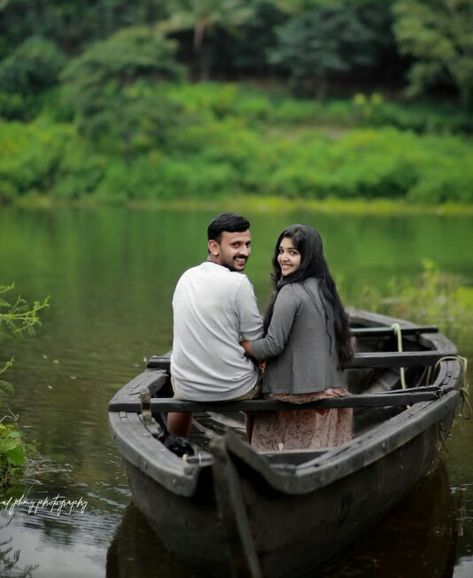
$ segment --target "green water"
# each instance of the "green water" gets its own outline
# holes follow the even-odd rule
[[[188,267],[206,258],[206,225],[215,213],[206,211],[185,212],[128,210],[118,208],[33,210],[2,208],[0,212],[0,283],[14,282],[28,301],[50,296],[51,307],[44,312],[42,329],[36,338],[6,344],[3,359],[13,353],[17,362],[8,375],[17,393],[4,404],[21,416],[21,425],[38,446],[42,459],[26,484],[16,489],[15,495],[38,505],[40,500],[58,495],[88,503],[83,512],[76,508],[59,514],[53,505],[38,507],[35,514],[28,515],[26,506],[18,507],[9,525],[0,531],[20,553],[19,566],[38,564],[32,575],[37,578],[120,576],[186,576],[161,550],[149,564],[129,562],[116,563],[117,538],[126,534],[129,543],[148,531],[125,509],[131,499],[118,454],[110,439],[105,408],[112,394],[143,367],[145,357],[168,350],[171,344],[171,295],[178,276]],[[240,208],[252,222],[253,252],[247,270],[262,308],[269,293],[270,262],[274,242],[281,229],[294,222],[307,222],[322,232],[331,269],[339,281],[345,303],[356,305],[364,287],[371,286],[382,290],[390,277],[414,278],[425,258],[433,260],[442,271],[458,274],[467,284],[473,283],[473,218],[430,216],[396,217],[369,217],[295,213],[291,214],[249,213]],[[454,576],[460,578],[473,575],[473,467],[471,457],[473,445],[473,422],[457,422],[450,444],[448,459],[449,490],[461,530],[455,547]],[[472,354],[473,328],[461,339],[462,354]],[[354,559],[346,575],[362,576],[359,563]],[[8,512],[3,508],[0,526],[8,519]],[[116,570],[126,564],[127,573]]]

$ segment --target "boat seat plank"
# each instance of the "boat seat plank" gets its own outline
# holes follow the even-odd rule
[[[403,390],[399,393],[364,394],[339,397],[327,398],[303,404],[297,404],[282,402],[277,400],[263,399],[217,402],[198,402],[178,400],[173,398],[151,398],[151,413],[185,412],[220,411],[230,412],[235,411],[270,411],[325,408],[367,407],[404,406],[420,402],[432,401],[438,399],[439,395],[437,391],[429,389],[425,391],[413,391]],[[109,411],[114,412],[120,411],[133,412],[141,412],[140,402],[112,400],[109,405]]]
[[[405,367],[424,367],[433,365],[444,356],[454,355],[457,353],[454,349],[450,350],[432,351],[434,350],[422,351],[388,352],[364,352],[356,353],[354,357],[350,363],[346,365],[346,369],[374,368],[379,367],[390,367],[394,368]],[[170,358],[166,356],[154,356],[148,360],[148,368],[154,368],[169,371],[170,367]]]
[[[352,335],[359,337],[379,337],[392,336],[394,335],[394,331],[392,327],[361,327],[359,328],[351,328]],[[433,325],[427,325],[425,326],[417,326],[401,327],[401,332],[403,336],[418,335],[422,333],[438,333],[438,327]]]
[[[417,351],[395,352],[381,352],[357,353],[352,360],[346,367],[346,369],[375,368],[373,367],[424,367],[433,365],[443,357],[450,355],[455,355],[456,351],[445,350],[447,351]]]

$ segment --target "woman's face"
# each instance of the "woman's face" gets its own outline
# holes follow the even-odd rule
[[[284,237],[281,241],[279,247],[279,251],[277,259],[279,265],[281,269],[281,273],[284,278],[295,273],[299,269],[301,261],[301,254],[295,247],[292,239],[288,237]]]

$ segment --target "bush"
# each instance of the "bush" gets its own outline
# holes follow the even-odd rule
[[[370,287],[365,289],[359,302],[356,306],[422,324],[433,324],[438,325],[441,331],[456,334],[460,334],[470,330],[473,319],[473,291],[471,287],[463,285],[461,279],[457,276],[445,273],[439,270],[436,264],[428,260],[424,260],[421,265],[421,270],[414,279],[403,280],[394,278],[390,280],[381,293]]]
[[[214,196],[221,196],[226,192],[234,191],[237,186],[237,177],[233,168],[227,163],[211,163],[197,156],[184,159],[176,159],[151,155],[147,157],[142,157],[134,161],[128,168],[121,164],[113,165],[107,172],[97,191],[98,197],[109,201],[120,202],[127,200],[167,200],[187,198],[210,198]]]
[[[0,63],[0,90],[11,93],[26,96],[39,93],[50,88],[58,83],[59,75],[66,63],[66,58],[60,49],[52,42],[43,38],[30,38],[23,43],[11,54]]]
[[[25,445],[22,439],[22,436],[15,423],[11,424],[6,424],[0,423],[0,489],[10,484],[17,472],[21,471],[25,463]]]
[[[0,121],[0,149],[3,153],[0,157],[0,180],[3,184],[2,188],[8,190],[16,195],[21,195],[33,190],[45,193],[50,191],[55,181],[64,150],[73,133],[72,129],[61,125],[53,125],[38,121],[26,125],[21,123],[15,122],[8,123]]]
[[[470,139],[446,134],[425,134],[385,127],[348,129],[351,123],[382,124],[385,111],[396,106],[373,97],[351,101],[332,101],[323,105],[309,101],[300,102],[277,94],[264,94],[236,85],[220,86],[212,83],[188,86],[140,80],[122,88],[118,102],[127,105],[126,113],[103,92],[95,117],[88,119],[96,138],[87,138],[69,124],[53,122],[50,116],[25,124],[14,122],[0,123],[0,202],[10,202],[14,197],[33,191],[76,200],[86,195],[121,202],[131,199],[163,199],[222,196],[234,191],[288,197],[356,199],[390,198],[430,204],[450,200],[468,203],[473,201],[473,156]]]
[[[54,184],[51,190],[52,194],[58,197],[69,199],[78,199],[94,193],[100,184],[110,163],[106,157],[98,155],[76,140],[72,140],[67,143],[63,156],[58,167]]]
[[[175,107],[154,89],[161,81],[180,79],[182,69],[175,60],[176,43],[156,33],[149,27],[140,26],[121,30],[105,40],[89,46],[84,53],[72,61],[64,71],[62,78],[65,83],[63,95],[66,105],[75,111],[75,119],[82,134],[92,142],[101,144],[105,150],[120,153],[126,162],[138,153],[148,150],[153,142],[153,134],[163,145],[167,140],[169,127],[179,123],[183,107]]]

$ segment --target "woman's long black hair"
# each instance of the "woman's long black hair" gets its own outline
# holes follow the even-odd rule
[[[273,267],[272,280],[274,291],[264,317],[264,326],[266,331],[269,327],[277,295],[283,286],[290,283],[302,282],[311,277],[318,278],[327,327],[331,317],[333,322],[336,349],[340,365],[343,366],[353,358],[353,349],[348,317],[345,311],[337,290],[335,282],[330,272],[323,253],[323,243],[320,234],[315,230],[307,225],[295,224],[283,230],[279,236],[276,243],[272,263]],[[290,238],[294,246],[301,255],[301,264],[295,273],[283,278],[278,260],[279,248],[283,238]]]

